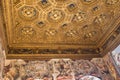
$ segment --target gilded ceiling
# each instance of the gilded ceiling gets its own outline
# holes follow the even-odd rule
[[[116,30],[117,32],[120,16],[120,0],[2,0],[3,6],[4,18],[6,30],[7,35],[6,33],[9,49],[9,54],[16,53],[45,53],[60,53],[58,54],[65,53],[99,53],[99,49],[103,46],[105,42],[110,36],[112,31],[113,32],[115,36],[112,37],[115,37],[118,33],[114,31]]]

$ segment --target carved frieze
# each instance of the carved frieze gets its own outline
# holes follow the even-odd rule
[[[78,49],[80,48],[76,49],[71,49],[73,48],[69,49],[32,49],[28,48],[30,49],[26,48],[21,49],[23,48],[21,48],[17,49],[19,48],[13,49],[15,48],[10,48],[8,53],[11,54],[98,54],[99,53],[99,49]]]

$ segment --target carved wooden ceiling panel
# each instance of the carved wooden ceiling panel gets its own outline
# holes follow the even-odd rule
[[[105,42],[113,30],[115,30],[117,25],[118,25],[120,17],[120,0],[3,0],[3,5],[4,17],[6,29],[7,37],[9,48],[9,53],[45,53],[50,52],[57,53],[88,53],[99,53],[99,49],[103,46],[100,44],[105,43]],[[62,52],[61,51],[62,48]]]

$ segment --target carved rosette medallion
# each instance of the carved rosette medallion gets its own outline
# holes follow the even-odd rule
[[[21,36],[24,37],[33,37],[35,34],[35,30],[31,27],[23,27],[20,31]]]
[[[66,31],[66,36],[69,37],[74,37],[78,34],[76,30],[71,30],[67,32]]]
[[[88,33],[87,32],[84,36],[84,39],[86,39],[94,37],[97,33],[96,31],[92,31]]]
[[[104,25],[106,22],[107,16],[105,14],[101,14],[95,18],[94,21],[96,23],[99,25]]]
[[[53,36],[57,34],[57,31],[54,29],[48,29],[50,30],[46,30],[45,33],[47,36]]]
[[[22,19],[28,20],[32,20],[37,18],[38,14],[37,10],[33,7],[29,6],[25,6],[23,7],[19,10],[19,14]]]
[[[80,22],[85,20],[86,19],[86,15],[85,12],[79,11],[81,12],[76,13],[73,17],[72,21],[75,22]]]
[[[51,11],[48,13],[48,20],[51,22],[55,22],[62,21],[64,19],[65,15],[63,11],[61,10],[55,9]]]

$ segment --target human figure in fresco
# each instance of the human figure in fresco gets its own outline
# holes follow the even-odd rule
[[[18,59],[19,60],[9,60],[7,65],[6,66],[6,67],[9,66],[8,68],[10,68],[5,72],[4,79],[5,80],[25,80],[25,75],[26,77],[25,70],[23,64],[23,62]],[[10,62],[9,63],[9,61],[10,61]]]
[[[103,73],[108,73],[108,71],[107,67],[106,67],[104,62],[102,58],[95,58],[91,60],[92,64],[93,62],[95,66],[96,65],[97,68]]]
[[[19,77],[15,80],[25,80],[26,73],[24,67],[22,65],[19,69]]]
[[[18,75],[18,71],[15,67],[11,67],[4,77],[4,80],[15,80],[16,76]]]
[[[111,74],[114,79],[115,80],[117,80],[116,70],[115,69],[112,62],[111,61],[110,57],[108,57],[108,60],[106,62],[108,67]]]
[[[101,58],[93,58],[91,61],[97,68],[99,71],[102,77],[102,79],[107,80],[112,80],[111,76],[110,75],[109,71],[103,59]]]
[[[54,61],[55,72],[57,80],[61,80],[66,79],[68,80],[73,78],[72,74],[71,71],[72,73],[71,68],[70,61],[68,60],[61,59]]]

